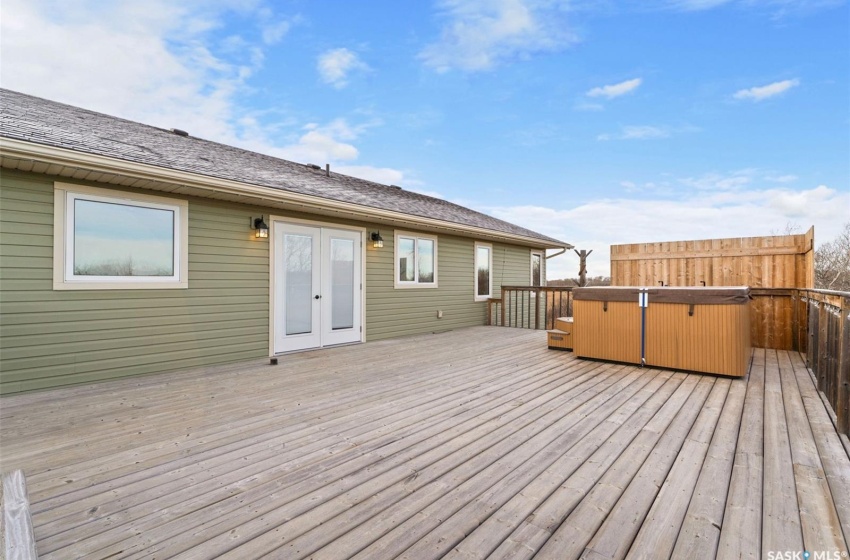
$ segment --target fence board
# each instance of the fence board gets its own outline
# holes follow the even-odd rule
[[[776,236],[716,239],[615,245],[611,247],[611,277],[613,286],[655,286],[661,284],[672,286],[713,286],[746,285],[753,289],[751,336],[753,346],[789,350],[806,350],[806,337],[795,339],[794,333],[799,333],[800,312],[793,289],[809,289],[814,287],[814,227],[804,234]]]

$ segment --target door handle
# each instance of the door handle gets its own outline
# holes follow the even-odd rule
[[[318,300],[321,299],[322,296],[320,295],[316,295],[315,294],[314,299]]]

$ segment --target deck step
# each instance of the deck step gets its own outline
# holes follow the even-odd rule
[[[572,350],[573,343],[572,342],[572,336],[570,332],[557,329],[547,331],[547,341],[549,349],[566,350]]]

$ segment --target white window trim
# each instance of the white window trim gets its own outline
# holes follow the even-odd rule
[[[488,301],[493,295],[493,245],[488,243],[474,242],[473,263],[474,289],[474,301],[479,302]],[[485,247],[489,249],[488,256],[489,254],[489,273],[488,278],[489,284],[488,295],[479,295],[479,289],[477,266],[478,247]]]
[[[87,186],[55,182],[54,187],[54,245],[53,290],[164,289],[188,289],[188,201],[184,200]],[[73,255],[67,230],[71,222],[68,213],[73,206],[67,202],[78,197],[91,200],[99,200],[158,208],[164,208],[174,211],[176,224],[174,235],[175,259],[175,275],[167,278],[141,277],[106,277],[76,278],[68,274]]]
[[[394,287],[397,289],[430,289],[438,287],[438,238],[435,236],[397,230],[394,234]],[[415,281],[399,281],[400,272],[398,250],[400,237],[411,238],[415,240],[414,249],[415,267],[414,266]],[[433,241],[434,247],[433,263],[434,267],[434,283],[421,283],[418,281],[419,271],[419,239],[428,240]]]

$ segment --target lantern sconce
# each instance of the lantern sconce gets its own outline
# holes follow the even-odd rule
[[[383,239],[380,234],[377,230],[376,232],[372,232],[370,237],[374,248],[383,248]]]
[[[269,234],[269,227],[264,221],[263,216],[253,219],[253,229],[257,231],[255,231],[255,238],[268,238]]]

